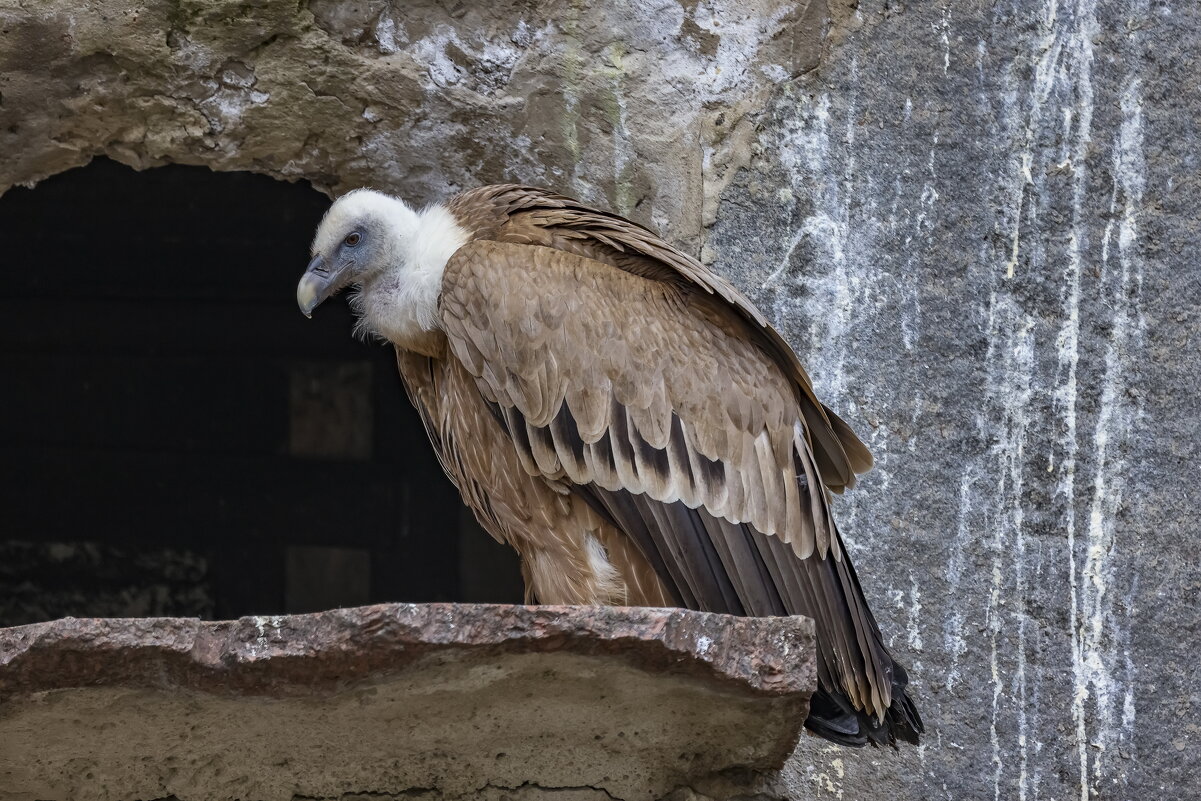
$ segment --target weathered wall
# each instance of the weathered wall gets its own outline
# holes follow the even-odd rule
[[[768,0],[719,0],[705,3],[591,4],[578,1],[469,3],[314,0],[310,2],[215,0],[77,3],[55,0],[26,9],[18,0],[0,0],[0,94],[0,151],[10,155],[0,167],[0,187],[37,180],[103,153],[137,168],[177,162],[259,171],[290,179],[305,178],[335,192],[370,183],[422,200],[483,183],[516,180],[567,187],[583,198],[638,216],[695,245],[700,237],[703,207],[711,219],[716,198],[752,131],[742,115],[763,105],[774,84],[816,65],[824,31],[825,5]]]
[[[897,798],[1201,798],[1200,687],[1197,654],[1201,626],[1197,483],[1189,478],[1200,456],[1201,288],[1196,84],[1201,15],[1193,2],[1011,2],[862,3],[846,39],[810,78],[784,86],[761,128],[754,164],[725,195],[710,242],[719,262],[781,325],[830,401],[867,434],[879,466],[840,506],[867,589],[893,647],[910,662],[930,731],[919,753],[851,754],[815,747],[798,755],[794,786],[822,797],[875,798],[883,785]]]
[[[1197,347],[1201,346],[1196,85],[1201,10],[1180,0],[1026,0],[910,3],[866,0],[856,9],[768,2],[665,4],[651,23],[643,5],[599,11],[579,4],[464,6],[360,4],[359,11],[192,2],[134,7],[112,0],[109,28],[62,3],[42,21],[14,6],[6,13],[0,135],[6,181],[30,181],[104,152],[141,167],[176,160],[310,179],[336,189],[370,181],[423,199],[446,189],[508,177],[546,183],[657,224],[695,248],[705,219],[705,253],[763,306],[802,354],[826,399],[865,434],[879,465],[839,506],[870,599],[895,650],[909,665],[930,733],[919,750],[853,752],[806,740],[779,790],[794,797],[921,799],[1201,797],[1199,737],[1197,487],[1188,477],[1200,455]]]

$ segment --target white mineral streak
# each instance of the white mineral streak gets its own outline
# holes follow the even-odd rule
[[[917,577],[911,573],[910,578],[908,617],[908,624],[906,628],[908,647],[914,653],[922,652],[924,645],[921,634],[922,613],[921,595]]]
[[[1071,225],[1063,277],[1062,304],[1063,325],[1058,335],[1058,385],[1054,394],[1055,407],[1062,421],[1060,447],[1062,451],[1057,493],[1062,497],[1069,579],[1070,620],[1079,619],[1079,589],[1076,548],[1076,477],[1078,465],[1078,377],[1080,354],[1080,283],[1089,222],[1083,212],[1087,182],[1087,155],[1092,139],[1093,92],[1092,85],[1092,40],[1097,28],[1094,9],[1087,2],[1079,3],[1068,20],[1057,14],[1053,1],[1047,9],[1055,58],[1052,67],[1040,76],[1046,86],[1034,88],[1044,99],[1057,89],[1062,94],[1063,144],[1059,154],[1046,154],[1048,162],[1071,165]],[[1071,706],[1079,765],[1079,790],[1082,801],[1088,798],[1088,735],[1084,704],[1088,692],[1081,655],[1079,626],[1074,623],[1070,627],[1072,668],[1074,687]],[[1048,191],[1044,178],[1039,192]]]
[[[948,588],[958,597],[964,570],[965,550],[971,546],[973,533],[972,526],[974,513],[973,502],[976,493],[977,469],[975,465],[969,465],[962,473],[959,491],[958,509],[956,534],[951,544],[951,554],[945,576]],[[960,680],[960,660],[967,652],[967,642],[964,635],[965,610],[963,604],[957,603],[951,605],[951,611],[945,621],[943,633],[944,648],[950,659],[950,664],[945,677],[948,692],[952,692]],[[982,418],[977,424],[983,426]]]
[[[1144,189],[1143,122],[1139,79],[1131,77],[1121,98],[1122,121],[1115,145],[1110,223],[1105,228],[1100,272],[1111,287],[1112,323],[1105,353],[1099,409],[1092,437],[1094,473],[1085,537],[1086,551],[1083,570],[1079,577],[1081,604],[1077,617],[1081,670],[1079,695],[1092,691],[1092,705],[1080,712],[1091,712],[1094,721],[1090,744],[1096,747],[1091,773],[1086,776],[1089,790],[1096,791],[1103,779],[1111,778],[1118,744],[1131,740],[1135,716],[1132,668],[1124,619],[1119,617],[1112,586],[1120,561],[1120,528],[1127,463],[1124,453],[1141,415],[1138,395],[1127,392],[1124,359],[1132,343],[1143,336],[1144,327],[1137,300],[1142,280],[1142,264],[1138,246],[1137,216]],[[1110,248],[1115,218],[1117,222],[1118,276],[1111,277]]]
[[[925,174],[920,196],[919,208],[910,234],[905,236],[903,251],[907,260],[902,276],[908,279],[901,284],[902,300],[904,310],[899,319],[902,343],[906,349],[912,351],[920,333],[922,316],[920,282],[913,277],[918,276],[921,257],[929,252],[933,244],[938,214],[937,204],[940,198],[937,188],[938,177],[935,166],[936,149],[939,143],[939,136],[936,132],[932,137],[925,168]],[[912,247],[915,239],[920,240],[920,247]],[[897,183],[901,184],[901,176],[897,176]],[[901,193],[898,189],[897,196],[901,200]],[[915,415],[919,405],[915,404]]]
[[[1014,278],[1023,227],[1037,235],[1040,231],[1039,211],[1060,202],[1070,203],[1070,220],[1060,270],[1061,323],[1056,340],[1057,366],[1052,404],[1059,422],[1058,450],[1048,460],[1048,471],[1055,475],[1057,497],[1065,537],[1072,686],[1070,710],[1075,743],[1078,798],[1084,801],[1101,791],[1100,783],[1112,764],[1116,744],[1126,736],[1125,722],[1117,720],[1118,697],[1134,711],[1128,675],[1123,688],[1117,644],[1123,640],[1122,623],[1113,617],[1113,597],[1106,593],[1112,576],[1116,518],[1121,503],[1120,476],[1126,466],[1110,445],[1114,436],[1126,437],[1134,415],[1125,399],[1117,401],[1123,361],[1119,358],[1135,329],[1126,291],[1134,256],[1126,249],[1113,303],[1114,315],[1101,389],[1101,408],[1091,432],[1081,432],[1082,277],[1099,271],[1090,232],[1097,225],[1089,206],[1089,156],[1094,147],[1094,43],[1101,33],[1093,0],[1081,0],[1062,6],[1053,0],[1046,4],[1027,110],[1025,147],[1021,155],[1019,213],[1013,228],[1013,250],[1005,274]],[[1141,194],[1141,122],[1134,88],[1123,101],[1124,120],[1116,148],[1114,196],[1132,206]],[[1055,268],[1056,244],[1046,240],[1036,242],[1037,254],[1028,260],[1032,267],[1050,274]],[[1078,520],[1082,472],[1090,463],[1094,472],[1089,520]],[[1029,753],[1024,731],[1019,733],[1022,760],[1019,793],[1026,794]],[[1047,175],[1065,175],[1070,192],[1065,195]],[[1105,282],[1109,242],[1104,242],[1099,270]],[[1026,644],[1019,636],[1019,661],[1024,662]],[[1021,215],[1022,197],[1035,196]],[[1133,241],[1134,228],[1118,232]],[[1024,563],[1020,556],[1014,560],[1020,571]],[[1019,621],[1019,633],[1024,632],[1024,618]]]
[[[1040,36],[1033,44],[1034,48],[1031,54],[1035,64],[1033,83],[1030,91],[1029,108],[1017,133],[1023,144],[1016,157],[1015,171],[1012,179],[1013,211],[1007,222],[1011,230],[1009,258],[1005,265],[1006,278],[1014,278],[1020,257],[1021,231],[1027,187],[1034,182],[1032,168],[1033,149],[1046,104],[1053,88],[1053,71],[1059,60],[1062,44],[1057,40],[1058,0],[1048,0],[1040,19]],[[1023,115],[1016,106],[1019,101],[1019,90],[1007,85],[1004,90],[1005,122],[1010,122]]]
[[[1004,94],[1005,126],[1022,144],[1011,174],[1012,211],[1003,216],[1011,244],[1003,275],[1021,283],[1027,267],[1032,281],[1045,276],[1059,282],[1060,321],[1055,340],[1056,367],[1051,398],[1058,425],[1057,447],[1047,458],[1047,471],[1055,478],[1055,500],[1064,535],[1064,558],[1052,559],[1050,570],[1064,570],[1067,580],[1071,674],[1070,719],[1075,754],[1078,798],[1084,801],[1097,794],[1115,755],[1115,745],[1128,737],[1134,714],[1130,677],[1117,648],[1124,641],[1123,622],[1115,618],[1110,584],[1115,566],[1113,552],[1125,462],[1114,451],[1114,438],[1126,439],[1137,413],[1121,391],[1125,348],[1139,330],[1127,287],[1138,269],[1133,248],[1119,249],[1122,277],[1113,283],[1106,278],[1110,231],[1106,232],[1099,268],[1090,234],[1098,225],[1090,200],[1089,157],[1095,148],[1093,64],[1095,43],[1101,33],[1093,0],[1047,1],[1028,61],[1033,64],[1032,84],[1024,90],[1008,78]],[[1027,567],[1043,568],[1027,559],[1021,497],[999,498],[999,511],[1012,501],[1014,602],[1006,627],[1018,629],[1011,686],[1017,696],[1017,797],[1024,799],[1037,788],[1048,766],[1033,766],[1029,730],[1046,728],[1027,719],[1032,715],[1058,716],[1060,707],[1036,702],[1027,683],[1028,617],[1022,608]],[[1082,280],[1099,272],[1112,295],[1113,315],[1099,409],[1092,431],[1082,432],[1081,403],[1094,386],[1081,384],[1084,369],[1095,375],[1095,367],[1082,368]],[[1141,123],[1135,82],[1122,101],[1123,123],[1115,150],[1114,202],[1130,210],[1141,196]],[[1082,471],[1094,469],[1089,520],[1079,520]],[[1040,216],[1046,209],[1066,205],[1070,210],[1064,235]],[[1003,796],[1004,748],[994,740],[996,763],[994,796]],[[1119,236],[1134,241],[1134,214],[1121,217]]]
[[[848,262],[849,232],[849,202],[854,176],[854,97],[847,98],[842,129],[835,134],[839,147],[836,153],[831,152],[831,98],[823,93],[812,101],[802,99],[793,128],[785,133],[779,157],[792,178],[794,195],[811,199],[813,212],[801,222],[776,270],[767,277],[761,288],[769,286],[789,274],[796,248],[807,242],[819,263],[827,268],[819,275],[807,275],[803,277],[810,294],[801,316],[810,323],[807,342],[815,349],[810,358],[815,385],[822,396],[844,397],[846,393],[846,365],[849,343],[846,336],[853,322],[857,293],[865,277],[861,271],[852,271]],[[779,305],[774,311],[778,317],[794,312],[792,293],[782,292],[776,295]]]
[[[1134,580],[1123,551],[1133,499],[1125,494],[1142,401],[1131,388],[1132,357],[1146,344],[1140,300],[1143,266],[1138,216],[1145,189],[1144,129],[1139,60],[1126,54],[1138,31],[1100,26],[1095,0],[1050,0],[1025,15],[1018,9],[1003,24],[1022,24],[1027,48],[1009,63],[981,37],[969,66],[951,58],[951,5],[931,9],[929,72],[966,83],[998,159],[981,170],[998,185],[992,228],[1001,247],[983,243],[964,272],[935,252],[950,209],[939,159],[940,124],[929,121],[937,100],[899,93],[886,111],[856,87],[885,77],[850,48],[834,90],[819,80],[786,99],[770,145],[787,181],[780,202],[798,212],[758,290],[775,319],[789,321],[819,394],[861,424],[863,409],[886,409],[890,428],[865,431],[878,459],[870,490],[887,494],[892,452],[929,453],[932,420],[920,410],[938,397],[922,379],[923,339],[922,300],[934,308],[915,273],[939,282],[943,268],[965,281],[964,317],[977,320],[988,351],[979,357],[981,397],[975,422],[984,447],[965,457],[957,477],[958,505],[950,530],[914,534],[945,540],[946,562],[938,586],[952,598],[940,619],[928,620],[935,589],[912,570],[885,571],[884,586],[874,574],[869,594],[903,630],[885,634],[915,667],[918,656],[945,666],[931,716],[949,723],[966,697],[977,698],[986,708],[988,764],[976,796],[1027,801],[1065,796],[1090,801],[1124,785],[1118,749],[1132,750],[1136,710],[1126,594]],[[843,527],[861,547],[883,528],[878,503],[856,491],[838,502]],[[1094,74],[1101,41],[1132,66],[1123,86],[1101,82]],[[913,362],[861,371],[859,349],[900,344]],[[938,750],[959,748],[951,725],[933,733],[931,761]],[[906,506],[893,499],[883,509],[894,515]],[[888,382],[903,374],[905,397]],[[1147,14],[1145,2],[1130,12],[1133,20]],[[1105,177],[1106,197],[1098,198],[1098,175]],[[824,771],[809,774],[822,788]],[[879,137],[872,123],[885,116]]]
[[[943,76],[947,77],[950,66],[950,40],[949,36],[951,20],[951,7],[950,0],[945,0],[942,10],[942,16],[940,22],[940,40],[943,50]]]
[[[1009,294],[995,290],[990,299],[987,325],[989,348],[986,363],[990,366],[985,389],[989,412],[982,420],[984,440],[993,443],[988,456],[990,474],[996,478],[988,502],[993,506],[984,519],[990,519],[992,560],[985,620],[989,634],[989,659],[992,693],[990,740],[992,751],[992,780],[994,800],[1003,798],[1002,785],[1006,768],[1001,717],[1016,705],[1018,746],[1020,754],[1018,798],[1026,799],[1027,751],[1027,685],[1025,655],[1025,534],[1022,495],[1025,479],[1027,427],[1031,421],[1031,406],[1035,375],[1035,321]],[[1012,626],[1016,616],[1018,635],[1016,663],[1011,667],[1004,664],[1002,633]],[[1012,592],[1007,593],[1009,572],[1014,576]]]

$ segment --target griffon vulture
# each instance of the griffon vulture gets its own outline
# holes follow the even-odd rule
[[[519,551],[529,599],[543,603],[671,606],[738,615],[806,615],[817,621],[819,684],[806,725],[819,736],[848,745],[916,742],[923,723],[906,690],[906,672],[887,652],[831,514],[831,492],[840,492],[872,465],[871,454],[846,423],[819,401],[796,355],[756,308],[730,283],[640,225],[541,189],[506,184],[473,190],[418,211],[397,198],[365,189],[338,198],[320,224],[296,298],[305,315],[339,290],[353,284],[360,331],[393,343],[401,376],[444,468],[486,531]]]

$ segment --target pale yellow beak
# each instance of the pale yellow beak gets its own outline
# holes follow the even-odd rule
[[[306,317],[311,317],[313,310],[325,300],[341,289],[341,284],[338,280],[340,271],[331,272],[322,256],[317,254],[312,259],[297,285],[296,296],[298,307]]]

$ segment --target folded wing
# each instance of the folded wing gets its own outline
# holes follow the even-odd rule
[[[810,725],[844,742],[887,741],[895,734],[909,739],[921,725],[904,692],[904,675],[884,648],[830,514],[827,486],[844,487],[870,457],[844,423],[817,403],[798,364],[791,371],[760,324],[724,292],[693,292],[684,285],[558,248],[512,242],[476,241],[460,249],[447,266],[439,308],[452,354],[462,363],[512,442],[524,471],[569,486],[632,539],[681,606],[737,614],[805,614],[817,620],[821,693]]]

